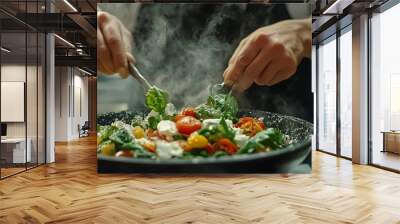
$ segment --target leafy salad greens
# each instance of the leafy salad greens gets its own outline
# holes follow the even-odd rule
[[[174,105],[169,103],[168,92],[154,86],[146,94],[145,104],[152,111],[146,116],[136,116],[130,119],[116,120],[110,125],[98,126],[97,146],[98,153],[109,156],[154,159],[190,159],[202,157],[221,157],[242,154],[250,154],[277,150],[290,144],[289,138],[276,128],[267,128],[262,118],[248,117],[238,117],[238,104],[235,98],[229,93],[221,93],[211,94],[205,103],[194,107],[188,107],[176,112]]]

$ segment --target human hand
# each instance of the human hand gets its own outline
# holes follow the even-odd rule
[[[298,66],[303,58],[307,57],[311,57],[311,23],[310,19],[304,19],[300,20],[288,20],[276,23],[272,25],[263,27],[257,30],[241,41],[239,45],[230,59],[229,64],[224,73],[224,83],[232,87],[237,91],[243,91],[250,87],[254,82],[258,85],[264,85],[271,86],[289,78],[296,72]]]
[[[97,68],[103,73],[111,75],[112,74],[119,73],[122,78],[126,78],[128,75],[128,62],[134,63],[135,59],[131,53],[131,48],[132,38],[131,34],[120,21],[114,16],[106,12],[98,12],[97,17],[97,64]]]

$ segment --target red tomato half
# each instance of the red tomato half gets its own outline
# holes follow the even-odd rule
[[[237,127],[243,130],[245,134],[249,136],[253,136],[259,132],[265,129],[265,125],[264,122],[258,119],[251,117],[243,117],[239,119],[239,120],[235,125],[235,127]]]
[[[208,154],[211,155],[215,153],[216,152],[216,148],[211,144],[209,142],[205,148]]]
[[[201,122],[195,118],[190,116],[187,116],[182,118],[176,122],[176,126],[177,128],[180,133],[185,135],[189,135],[195,131],[200,129],[201,127]]]
[[[190,107],[188,107],[184,109],[181,114],[184,115],[194,117],[196,117],[196,113],[194,108]]]
[[[219,140],[218,141],[215,145],[214,143],[214,149],[219,150],[225,151],[226,152],[231,155],[237,152],[237,148],[238,149],[236,145],[228,139],[227,138],[223,138]]]

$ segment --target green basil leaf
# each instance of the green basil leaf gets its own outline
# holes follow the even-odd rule
[[[168,93],[165,91],[155,86],[154,86],[150,88],[146,94],[146,98],[145,102],[147,107],[150,109],[155,111],[161,114],[163,114],[165,111],[166,106],[168,102]]]

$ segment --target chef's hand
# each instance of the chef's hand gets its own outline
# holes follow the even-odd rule
[[[98,12],[97,17],[97,64],[97,68],[103,73],[108,74],[112,74],[119,73],[122,78],[126,78],[128,75],[128,61],[134,64],[135,60],[131,52],[131,48],[132,38],[131,34],[120,21],[114,16],[106,12]]]
[[[224,73],[224,83],[231,86],[234,82],[233,88],[239,91],[243,91],[250,87],[254,81],[257,85],[264,85],[271,86],[289,78],[295,73],[300,62],[306,57],[311,57],[311,19],[303,19],[299,20],[288,20],[276,23],[272,25],[260,28],[241,41],[230,60],[229,64]]]

